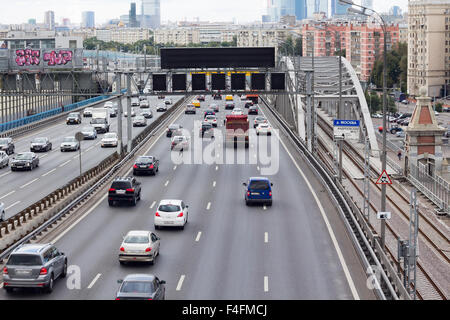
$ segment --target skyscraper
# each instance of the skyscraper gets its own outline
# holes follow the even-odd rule
[[[94,28],[95,26],[95,13],[92,11],[86,11],[82,12],[82,27],[85,28]]]
[[[53,30],[54,30],[55,26],[55,16],[53,11],[47,11],[46,13],[45,11],[44,23],[47,27],[48,29]]]
[[[343,4],[339,3],[339,0],[331,0],[331,16],[340,15],[346,15],[347,13],[347,9],[351,6],[347,4]]]
[[[295,0],[295,15],[297,20],[301,20],[307,18],[307,5],[306,0]]]
[[[328,0],[306,0],[307,14],[308,19],[313,17],[314,13],[324,12],[327,16],[328,14]]]
[[[129,27],[134,28],[134,27],[138,27],[138,24],[136,16],[136,3],[131,3],[130,7],[129,16]]]
[[[142,0],[141,11],[141,27],[150,28],[157,28],[159,27],[161,23],[160,10],[160,0]]]

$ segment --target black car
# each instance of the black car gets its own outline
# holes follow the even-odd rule
[[[245,108],[249,108],[254,105],[253,101],[249,100],[248,99],[245,103]]]
[[[15,150],[15,146],[13,142],[12,138],[0,138],[0,151],[5,151],[8,155],[13,154]]]
[[[153,115],[152,111],[148,108],[143,108],[145,109],[141,109],[140,115],[146,117],[144,118],[148,119],[153,117]]]
[[[136,175],[143,173],[151,173],[149,174],[155,175],[159,170],[159,161],[156,157],[152,156],[141,156],[136,159],[136,160],[133,166],[133,174]]]
[[[37,155],[35,153],[31,152],[23,152],[25,153],[20,153],[15,156],[10,163],[11,171],[22,170],[28,170],[32,171],[35,168],[39,166],[39,159]]]
[[[222,100],[222,98],[221,94],[214,94],[213,97],[214,100]]]
[[[200,130],[200,137],[214,137],[214,129],[211,123],[207,123],[203,122],[201,127]]]
[[[52,144],[49,139],[50,138],[44,137],[38,137],[40,138],[36,138],[31,142],[30,149],[31,152],[48,151],[52,150]]]
[[[165,105],[162,105],[158,106],[156,111],[159,112],[163,112],[167,111],[167,106]]]
[[[70,113],[67,118],[66,121],[67,124],[80,124],[82,122],[80,113],[78,112],[74,112],[76,113]]]
[[[253,105],[249,107],[248,113],[249,115],[252,114],[258,115],[258,109],[257,105]]]
[[[210,105],[210,109],[211,109],[215,112],[219,112],[220,110],[218,105],[216,104],[212,104]]]
[[[132,274],[127,276],[124,280],[118,280],[118,283],[120,283],[120,287],[116,295],[116,300],[165,300],[165,280],[159,280],[156,276],[149,274]]]
[[[158,99],[165,99],[165,96],[163,95],[158,95]]]
[[[207,109],[204,113],[204,118],[206,118],[206,116],[211,115],[215,115],[215,114],[214,110],[210,109]]]
[[[227,110],[231,109],[232,111],[235,107],[235,104],[231,102],[227,102],[225,105],[225,109]]]
[[[180,135],[181,134],[180,132],[183,127],[181,125],[177,124],[171,124],[168,128],[166,133],[166,137],[171,137],[176,135]]]
[[[203,95],[199,95],[197,98],[198,101],[205,101],[205,96]]]
[[[136,205],[138,200],[141,200],[141,183],[137,181],[134,177],[124,177],[120,178],[116,178],[113,182],[109,190],[108,195],[108,202],[109,206],[113,206],[117,202],[125,202],[130,203],[134,206]]]

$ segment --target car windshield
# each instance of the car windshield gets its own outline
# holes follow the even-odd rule
[[[67,137],[63,139],[63,142],[76,142],[76,139],[73,137]]]
[[[8,139],[2,138],[4,139],[0,139],[0,145],[7,145],[8,143]]]
[[[23,254],[12,254],[9,259],[7,263],[7,265],[23,266],[29,266],[42,265],[42,260],[39,255]]]
[[[25,153],[21,154],[17,154],[15,157],[16,160],[28,160],[32,159],[32,154],[30,153]]]
[[[210,115],[205,118],[208,120],[214,120],[217,118],[215,116],[211,115]]]
[[[268,190],[270,189],[270,185],[268,181],[262,180],[255,180],[257,181],[252,181],[250,184],[249,189],[256,190]]]
[[[164,205],[160,205],[158,209],[159,211],[168,212],[176,212],[181,211],[180,206],[176,205],[168,204]]]
[[[124,239],[124,243],[135,243],[140,244],[149,243],[149,239],[147,236],[143,236],[132,235],[128,236]]]
[[[141,121],[145,120],[145,118],[141,116],[138,116],[134,119],[136,120],[140,120]]]
[[[72,113],[68,115],[70,116],[68,117],[78,117],[78,113]]]
[[[148,281],[148,282],[127,281],[123,283],[120,291],[123,293],[151,293],[153,289],[152,287],[152,283]]]
[[[169,128],[171,130],[175,130],[180,128],[180,125],[176,124],[172,124],[174,125],[170,125]]]
[[[202,128],[204,129],[208,129],[212,128],[212,125],[208,123],[204,123],[203,125],[202,123]]]
[[[264,121],[267,120],[263,117],[256,117],[255,120],[258,121]]]
[[[136,161],[136,163],[141,163],[146,164],[151,163],[153,162],[153,158],[151,157],[139,157]]]
[[[46,139],[44,138],[35,138],[33,142],[36,143],[45,143],[46,141]]]
[[[96,118],[92,120],[91,123],[94,124],[102,124],[106,122],[106,120],[102,118]]]
[[[84,127],[82,130],[82,131],[87,132],[92,132],[94,129],[91,127]]]
[[[104,138],[108,139],[112,139],[116,138],[116,135],[113,133],[108,133],[104,135]]]

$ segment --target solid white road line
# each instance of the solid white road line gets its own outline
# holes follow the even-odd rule
[[[69,160],[63,163],[64,164],[59,165],[59,167],[63,167],[64,166],[73,160]]]
[[[216,171],[218,171],[219,167],[217,165],[216,167]]]
[[[213,182],[213,187],[216,187],[216,181]]]
[[[56,168],[53,169],[46,173],[41,176],[44,177],[50,174],[55,171],[56,171]]]
[[[264,242],[267,243],[268,243],[268,232],[265,232],[264,237]]]
[[[206,209],[206,210],[210,210],[211,204],[211,202],[208,202]]]
[[[178,282],[176,289],[176,291],[180,291],[184,280],[185,279],[185,275],[181,275],[181,276]]]
[[[24,185],[23,185],[19,188],[22,189],[33,183],[38,180],[40,179],[38,178],[35,179],[29,182]]]
[[[11,174],[11,171],[5,173],[1,175],[0,174],[0,178],[9,174]]]
[[[153,201],[150,207],[148,208],[153,209],[154,205],[155,207],[156,201]]]
[[[203,232],[199,231],[195,240],[197,243],[199,241],[202,233]]]
[[[0,196],[0,200],[16,192],[15,190],[13,191],[12,191],[6,194],[1,197]]]
[[[169,180],[167,180],[165,184],[165,187],[167,187],[169,183]]]
[[[92,281],[87,288],[87,289],[91,289],[99,278],[100,278],[101,274],[99,273]]]
[[[274,131],[278,139],[281,143],[304,180],[315,200],[324,221],[336,251],[350,289],[355,300],[360,300],[360,298],[357,291],[345,260],[330,223],[326,215],[323,207],[317,195],[309,181],[306,176],[297,163],[285,144],[281,139],[277,131]],[[264,112],[261,113],[265,116]]]
[[[4,209],[7,210],[20,203],[22,201],[18,201],[14,203],[13,204],[6,208]]]
[[[268,292],[269,291],[268,280],[268,276],[264,276],[264,292]]]

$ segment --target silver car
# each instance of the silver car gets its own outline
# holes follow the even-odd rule
[[[133,127],[144,126],[145,126],[147,125],[147,121],[145,117],[141,115],[140,116],[136,116],[133,120]]]
[[[124,238],[119,250],[119,261],[122,265],[125,262],[134,262],[132,261],[141,262],[148,262],[154,264],[156,258],[159,254],[160,244],[160,238],[152,232],[148,231],[130,231]]]
[[[11,293],[14,288],[41,288],[49,293],[53,291],[54,281],[58,278],[64,278],[67,273],[67,257],[49,242],[48,244],[24,244],[13,251],[10,255],[3,270],[3,287],[7,293]]]
[[[81,132],[83,135],[85,140],[92,139],[96,139],[97,137],[97,132],[95,128],[93,127],[84,127],[81,131]]]
[[[60,146],[61,152],[68,151],[75,151],[79,150],[80,146],[79,142],[77,141],[75,137],[71,136],[73,137],[65,137],[63,140],[63,141]]]
[[[3,168],[8,166],[9,164],[9,158],[8,154],[4,151],[0,151],[0,168]]]

